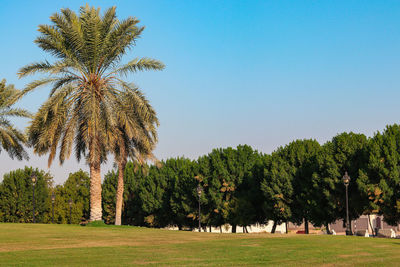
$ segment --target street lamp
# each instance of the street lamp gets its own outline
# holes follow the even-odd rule
[[[71,198],[70,198],[68,202],[69,204],[69,223],[70,225],[72,220],[71,219],[71,210],[73,202]]]
[[[35,223],[35,187],[37,180],[37,176],[33,173],[31,176],[32,183],[33,187],[33,214],[32,212],[33,216],[33,223]]]
[[[203,189],[201,185],[199,184],[197,187],[198,200],[199,208],[199,232],[201,232],[201,211],[200,198],[203,192]]]
[[[346,189],[346,235],[352,235],[349,222],[349,216],[348,199],[348,188],[350,181],[351,180],[349,175],[348,174],[346,170],[345,174],[342,179]]]
[[[54,210],[55,198],[55,194],[53,191],[51,196],[52,208],[52,222],[54,225]]]

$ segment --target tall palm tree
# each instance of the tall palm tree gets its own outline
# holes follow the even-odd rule
[[[128,92],[132,89],[121,78],[127,74],[145,70],[161,70],[165,66],[159,61],[148,58],[134,59],[125,64],[121,64],[121,58],[127,51],[135,45],[135,40],[139,38],[144,28],[138,26],[139,20],[130,17],[122,21],[116,19],[115,7],[109,8],[102,16],[99,9],[87,6],[81,7],[78,15],[69,9],[62,9],[60,13],[56,13],[50,17],[53,25],[40,25],[38,30],[41,34],[35,41],[40,48],[54,56],[57,60],[52,63],[47,61],[30,64],[20,69],[19,76],[21,77],[39,72],[48,74],[48,77],[37,80],[27,85],[24,92],[30,91],[40,86],[51,84],[52,89],[49,97],[36,114],[29,128],[29,141],[38,155],[49,153],[49,165],[51,164],[59,146],[59,158],[61,165],[70,155],[74,144],[75,155],[79,161],[84,156],[89,166],[91,179],[90,192],[90,221],[102,220],[101,197],[101,182],[100,167],[111,148],[109,141],[114,130],[117,126],[114,112],[121,103],[118,95],[122,92]]]
[[[3,148],[9,155],[13,159],[14,157],[20,160],[25,159],[29,159],[28,155],[23,146],[26,141],[26,138],[24,134],[13,126],[9,119],[11,117],[29,117],[31,116],[29,112],[23,109],[15,108],[12,107],[23,95],[21,91],[17,89],[15,89],[13,85],[6,85],[6,81],[2,80],[0,83],[0,144],[1,142],[0,151],[1,152]]]
[[[133,89],[119,95],[123,104],[117,107],[115,114],[117,114],[117,126],[114,130],[113,150],[118,167],[118,178],[116,200],[116,204],[115,225],[121,225],[122,208],[124,188],[124,172],[128,157],[136,160],[141,163],[148,159],[155,159],[152,152],[157,141],[157,135],[156,128],[159,123],[154,110],[142,93],[135,86],[128,85]]]

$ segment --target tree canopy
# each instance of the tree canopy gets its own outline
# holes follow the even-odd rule
[[[13,85],[6,85],[6,80],[2,80],[0,83],[0,151],[5,150],[11,158],[16,158],[20,160],[25,159],[29,159],[28,155],[24,148],[26,140],[24,133],[19,130],[12,125],[10,119],[14,117],[23,117],[28,118],[31,116],[29,112],[23,109],[12,107],[16,102],[22,98],[23,94],[20,90],[16,89]]]

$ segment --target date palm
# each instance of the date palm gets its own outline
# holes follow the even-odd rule
[[[157,141],[157,133],[156,128],[159,123],[154,110],[140,90],[131,85],[127,85],[132,89],[119,95],[122,105],[118,106],[115,114],[117,114],[117,126],[114,130],[113,138],[113,149],[118,168],[118,178],[116,196],[116,202],[115,225],[121,225],[122,208],[124,188],[124,174],[128,156],[142,164],[147,159],[156,160],[152,152]]]
[[[121,64],[122,56],[135,45],[135,40],[139,38],[144,28],[138,26],[139,20],[130,17],[121,21],[116,18],[115,7],[109,9],[101,16],[100,10],[89,6],[81,7],[78,15],[69,9],[64,9],[50,17],[52,25],[39,25],[40,35],[35,41],[40,48],[54,56],[57,60],[52,63],[47,61],[30,64],[20,69],[19,73],[20,77],[36,73],[45,73],[49,76],[32,82],[26,86],[24,93],[44,85],[51,85],[50,96],[41,107],[35,116],[29,127],[29,142],[34,147],[34,152],[40,155],[49,153],[49,165],[51,164],[59,147],[59,159],[61,164],[71,155],[73,147],[78,160],[84,157],[89,165],[91,181],[90,188],[90,221],[102,220],[101,199],[101,178],[100,171],[101,163],[107,159],[107,155],[112,149],[112,137],[114,130],[117,126],[117,119],[114,112],[121,103],[118,94],[132,90],[122,79],[127,74],[145,70],[161,70],[165,66],[159,61],[147,58],[134,59],[125,64]]]
[[[13,160],[14,157],[20,160],[25,159],[29,159],[28,155],[23,146],[26,141],[26,138],[24,134],[13,126],[9,119],[9,118],[14,117],[30,117],[30,113],[26,110],[12,107],[23,95],[19,89],[15,89],[13,85],[6,85],[6,81],[2,80],[0,83],[0,141],[1,145],[0,147],[0,151],[5,150]]]

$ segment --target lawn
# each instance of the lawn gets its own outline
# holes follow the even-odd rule
[[[46,265],[69,266],[84,266],[91,265],[95,266],[154,265],[218,265],[222,266],[253,265],[294,266],[322,265],[327,266],[399,266],[400,260],[400,240],[358,237],[315,235],[289,235],[253,234],[222,234],[175,231],[122,226],[118,227],[85,227],[73,225],[9,224],[0,224],[0,265],[8,266],[13,265],[21,265],[42,266]]]

